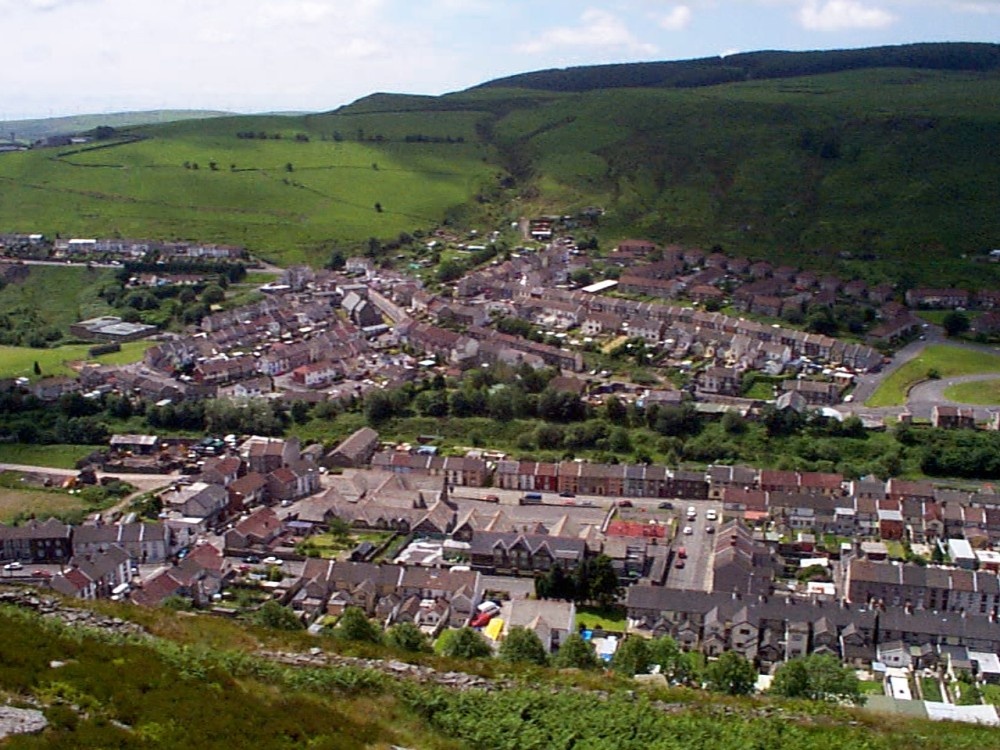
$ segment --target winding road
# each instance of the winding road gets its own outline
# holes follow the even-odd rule
[[[962,383],[1000,379],[1000,372],[951,377],[946,379],[922,381],[910,389],[905,406],[875,407],[865,406],[865,402],[872,396],[884,380],[905,364],[918,356],[929,345],[942,345],[996,355],[1000,355],[1000,347],[977,344],[948,338],[940,326],[927,325],[921,338],[911,342],[896,352],[891,363],[887,364],[878,372],[858,376],[853,394],[853,403],[837,406],[842,413],[873,419],[896,417],[907,411],[916,419],[929,420],[934,404],[973,407],[977,420],[984,420],[998,407],[977,406],[956,402],[945,398],[944,392],[948,387]]]

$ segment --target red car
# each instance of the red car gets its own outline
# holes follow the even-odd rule
[[[34,577],[49,578],[53,578],[53,573],[47,570],[41,569],[33,570],[31,574]]]
[[[477,628],[484,627],[489,624],[494,614],[487,612],[482,612],[473,618],[470,624],[471,628]]]

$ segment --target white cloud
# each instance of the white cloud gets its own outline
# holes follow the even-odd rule
[[[675,7],[666,15],[659,17],[659,25],[664,29],[670,31],[677,31],[682,30],[688,26],[692,19],[692,11],[687,5],[680,5]]]
[[[313,0],[273,0],[261,5],[257,11],[257,21],[263,25],[282,24],[313,24],[321,21],[334,14],[335,8],[330,4]]]
[[[874,29],[883,28],[895,22],[896,17],[882,9],[864,5],[856,0],[828,0],[824,4],[818,0],[809,0],[797,13],[799,22],[804,28],[814,31],[840,31],[852,29]]]
[[[656,46],[641,41],[634,36],[622,20],[613,14],[604,10],[592,8],[584,11],[581,17],[579,25],[553,28],[543,32],[536,38],[519,46],[518,51],[534,54],[540,53],[556,47],[586,48],[590,49],[623,50],[633,54],[652,54],[656,52]]]

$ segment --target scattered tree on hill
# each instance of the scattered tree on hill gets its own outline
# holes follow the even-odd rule
[[[290,162],[289,162],[285,164],[285,170],[286,172],[290,173],[294,171],[294,167],[292,163]]]
[[[414,624],[410,622],[402,622],[394,625],[386,632],[386,641],[389,645],[401,650],[417,653],[428,650],[429,645],[426,635]]]
[[[41,376],[42,372],[39,362],[36,360],[34,363],[33,367],[33,371],[36,376]]]
[[[595,669],[600,666],[600,662],[592,646],[579,633],[571,633],[562,644],[552,660],[553,666],[560,668],[572,668],[588,670]]]
[[[381,632],[366,616],[359,607],[347,607],[343,613],[333,631],[335,635],[345,640],[373,643],[381,642]]]
[[[541,641],[535,632],[526,628],[514,626],[510,629],[506,637],[501,644],[498,655],[501,660],[514,663],[528,663],[543,666],[548,663],[548,655]]]
[[[381,213],[383,212],[383,208],[381,203],[377,201],[374,205],[374,208],[377,213]]]
[[[859,682],[852,669],[843,666],[839,660],[830,655],[813,654],[808,656],[789,660],[780,666],[775,675],[769,692],[785,697],[834,702],[848,701],[858,703],[861,697]]]
[[[447,657],[468,659],[477,658],[484,658],[492,656],[492,648],[480,632],[467,626],[457,630],[446,630],[439,639],[437,649],[440,654]]]
[[[757,676],[756,669],[749,661],[734,651],[727,651],[707,667],[705,674],[707,686],[712,690],[730,695],[748,695],[753,691]]]

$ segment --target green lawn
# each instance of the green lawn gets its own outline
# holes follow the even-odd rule
[[[74,469],[77,461],[102,446],[70,445],[33,445],[10,443],[0,443],[0,463],[20,464],[65,469]]]
[[[925,677],[920,680],[923,698],[924,700],[929,701],[940,702],[944,700],[939,682],[936,678]]]
[[[339,538],[331,533],[312,535],[301,545],[303,550],[315,550],[319,557],[328,559],[337,558],[344,558],[348,552],[362,542],[367,541],[378,547],[391,536],[393,532],[361,531],[352,533],[345,538]]]
[[[1000,706],[1000,685],[984,684],[981,689],[986,702],[996,706]]]
[[[27,347],[0,346],[0,377],[27,377],[37,381],[33,364],[38,363],[43,377],[59,375],[74,375],[75,371],[70,367],[70,363],[85,361],[96,361],[105,364],[121,365],[139,361],[145,351],[154,343],[148,340],[124,343],[120,352],[115,352],[92,358],[88,355],[88,351],[97,344],[73,344],[47,349],[38,349]]]
[[[880,681],[863,680],[859,682],[859,687],[863,695],[884,695],[885,691],[883,683]]]
[[[0,522],[11,523],[16,517],[31,513],[42,519],[54,515],[63,516],[68,513],[84,511],[84,504],[78,496],[71,495],[65,491],[31,490],[24,490],[0,488]]]
[[[578,629],[582,627],[588,629],[600,628],[607,631],[618,632],[624,632],[626,628],[626,615],[624,609],[615,607],[606,609],[601,609],[594,607],[581,606],[577,608],[576,624]]]
[[[993,405],[1000,404],[1000,377],[999,379],[957,384],[947,388],[944,393],[946,398],[956,402],[981,405]]]
[[[908,390],[914,385],[926,379],[930,371],[936,371],[941,378],[995,372],[1000,373],[1000,356],[946,345],[928,346],[918,357],[906,363],[886,378],[865,405],[871,407],[898,406],[905,403]]]

